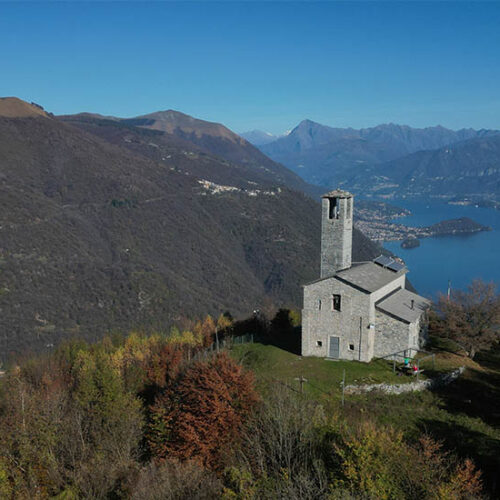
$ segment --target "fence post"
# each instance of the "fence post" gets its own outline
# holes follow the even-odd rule
[[[342,407],[344,406],[345,396],[345,369],[343,369],[342,389]]]

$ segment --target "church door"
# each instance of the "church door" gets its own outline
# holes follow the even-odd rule
[[[329,350],[329,356],[330,358],[339,359],[339,337],[332,336],[330,337]]]

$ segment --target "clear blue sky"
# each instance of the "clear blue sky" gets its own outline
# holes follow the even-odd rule
[[[237,132],[258,128],[277,133],[292,127],[305,118],[334,126],[361,127],[390,122],[421,126],[441,124],[448,127],[500,128],[500,2],[324,3],[253,2],[191,3],[75,3],[0,3],[0,96],[14,95],[39,103],[56,114],[87,111],[120,116],[134,116],[162,109],[175,109],[201,118],[224,123]]]

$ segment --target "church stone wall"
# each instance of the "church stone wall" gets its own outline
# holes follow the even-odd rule
[[[376,326],[375,331],[375,346],[374,353],[375,357],[383,357],[396,352],[409,349],[416,346],[412,341],[413,332],[415,324],[408,324],[402,321],[396,319],[380,311],[376,310],[375,315]]]
[[[302,355],[328,357],[330,336],[339,337],[339,359],[370,361],[373,355],[374,330],[369,328],[370,320],[370,296],[345,284],[334,278],[330,278],[304,287],[304,307],[302,317]],[[341,296],[341,311],[332,310],[332,298],[334,294]],[[321,310],[319,305],[321,299]]]
[[[428,338],[428,329],[427,314],[423,314],[415,323],[410,324],[410,337],[412,342],[412,346],[419,348],[423,348],[427,342]]]

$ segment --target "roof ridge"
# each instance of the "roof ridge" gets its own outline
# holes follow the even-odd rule
[[[398,287],[390,292],[386,295],[379,299],[375,304],[375,306],[384,300],[385,300],[396,293],[403,289],[403,287]]]

